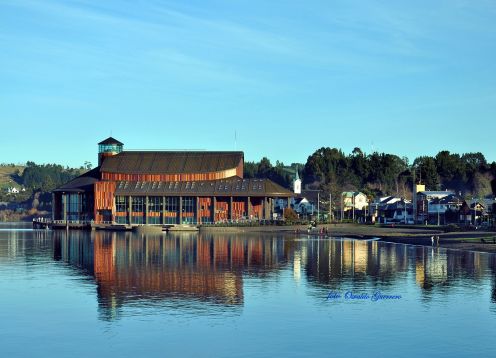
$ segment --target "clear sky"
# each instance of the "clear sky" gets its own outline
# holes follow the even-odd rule
[[[97,142],[111,135],[125,143],[126,149],[184,149],[233,150],[237,136],[237,150],[244,150],[246,160],[258,160],[263,156],[288,162],[302,162],[318,148],[325,146],[337,147],[349,152],[357,146],[367,153],[377,150],[414,158],[420,155],[433,155],[442,149],[458,152],[482,151],[490,161],[496,160],[496,2],[492,0],[342,1],[191,0],[185,1],[54,1],[0,0],[0,162],[53,162],[79,167],[86,159],[96,164]]]

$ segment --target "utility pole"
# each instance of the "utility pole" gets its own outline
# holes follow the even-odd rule
[[[318,191],[317,209],[317,223],[319,222],[320,214],[320,191]]]
[[[356,193],[352,192],[352,201],[353,209],[352,207],[353,213],[353,222],[355,222],[355,194]]]
[[[412,190],[413,214],[413,223],[416,224],[417,222],[417,203],[416,176],[416,169],[414,165],[413,168],[413,186]]]
[[[330,191],[329,198],[329,223],[331,223],[333,218],[332,203],[332,194]]]

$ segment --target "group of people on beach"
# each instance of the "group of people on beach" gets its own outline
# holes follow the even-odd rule
[[[325,226],[318,229],[318,234],[328,236],[330,232],[328,227],[325,227]],[[312,221],[308,227],[307,228],[307,233],[310,233],[317,229],[317,226],[315,221]],[[296,228],[295,231],[296,234],[300,234],[300,232],[301,232],[299,228]]]
[[[435,241],[436,242],[436,246],[439,246],[439,242],[440,238],[439,235],[435,235],[437,236],[432,236],[431,239],[432,246],[434,246],[435,245]]]

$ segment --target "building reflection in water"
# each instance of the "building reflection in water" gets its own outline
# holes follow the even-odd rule
[[[98,300],[102,313],[102,318],[112,319],[117,315],[119,308],[126,304],[151,304],[165,300],[193,300],[222,305],[235,309],[243,305],[243,273],[264,276],[271,273],[278,273],[279,261],[285,262],[284,251],[278,243],[278,239],[251,237],[241,238],[228,235],[205,235],[191,234],[169,235],[138,235],[130,233],[114,233],[99,231],[91,233],[91,238],[85,233],[59,231],[54,233],[54,259],[65,261],[93,276],[97,285]]]
[[[175,305],[187,306],[194,310],[213,305],[224,311],[238,312],[243,307],[245,298],[243,290],[247,277],[268,281],[282,272],[291,272],[295,284],[304,281],[318,290],[314,293],[320,296],[329,289],[344,290],[357,287],[367,289],[391,287],[393,291],[396,284],[412,281],[422,297],[428,301],[433,294],[447,294],[459,285],[470,285],[476,288],[490,287],[490,301],[496,304],[496,255],[464,251],[448,251],[437,248],[390,244],[374,241],[282,237],[271,235],[215,235],[193,234],[169,235],[140,235],[124,232],[113,233],[101,231],[91,232],[40,231],[26,232],[10,232],[8,237],[0,240],[0,263],[8,264],[9,260],[24,260],[28,263],[43,260],[56,260],[95,281],[101,319],[115,319],[123,308],[151,305],[165,305],[173,309]]]

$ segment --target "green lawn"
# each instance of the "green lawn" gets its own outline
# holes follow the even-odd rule
[[[20,185],[16,183],[13,179],[13,177],[18,169],[21,175],[25,167],[23,166],[0,166],[0,189],[5,189],[11,186],[14,186],[20,188]]]

